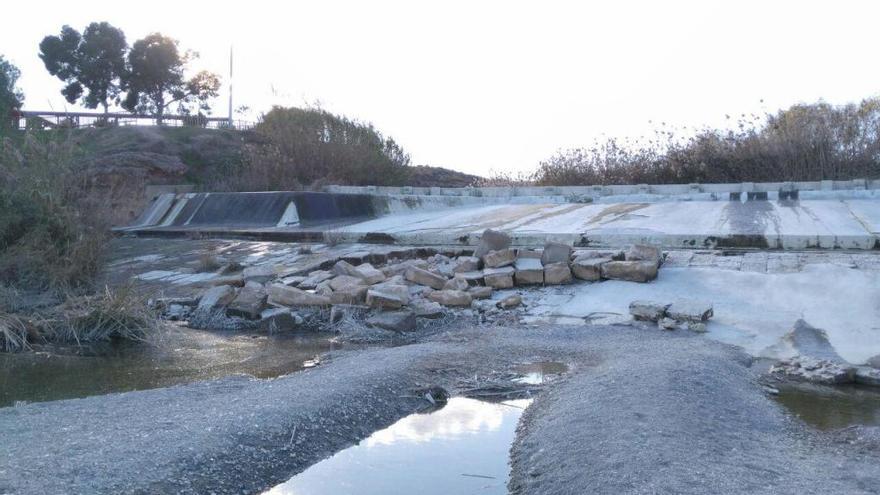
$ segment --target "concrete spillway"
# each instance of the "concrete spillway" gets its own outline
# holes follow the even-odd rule
[[[615,186],[611,188],[485,188],[445,189],[328,187],[328,192],[210,193],[166,194],[156,197],[134,224],[119,231],[144,235],[177,235],[238,236],[270,240],[319,242],[331,238],[335,242],[374,242],[408,244],[475,245],[486,228],[508,231],[518,246],[541,246],[549,239],[577,246],[619,246],[634,243],[647,243],[669,248],[850,249],[869,250],[880,249],[880,181],[842,182],[825,181],[818,183],[697,185],[675,186]]]

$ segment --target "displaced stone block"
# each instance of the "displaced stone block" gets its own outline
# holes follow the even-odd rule
[[[509,235],[505,233],[488,229],[482,233],[480,242],[473,255],[479,258],[491,251],[495,251],[509,248],[511,244],[511,239]]]
[[[705,322],[714,315],[711,303],[689,300],[680,300],[674,302],[668,307],[666,312],[669,317],[682,322]]]
[[[204,310],[208,310],[225,307],[234,300],[236,293],[234,288],[228,285],[223,285],[210,288],[203,293],[199,301],[198,309]]]
[[[635,319],[645,321],[658,321],[666,315],[666,311],[671,304],[669,303],[660,303],[648,301],[632,301],[629,306],[629,312]]]
[[[612,261],[601,264],[602,278],[638,282],[644,283],[657,278],[658,266],[651,262],[643,261]]]
[[[661,258],[661,253],[659,249],[653,246],[645,245],[632,245],[626,253],[625,258],[626,261],[648,261],[659,265]]]
[[[326,306],[330,305],[330,301],[329,297],[308,292],[300,289],[279,284],[273,284],[268,287],[268,303],[282,306]]]
[[[445,290],[467,290],[470,286],[467,280],[463,277],[455,275],[452,279],[447,281],[443,288]]]
[[[486,285],[496,289],[512,288],[514,284],[513,281],[513,276],[515,272],[515,268],[507,266],[509,267],[495,268],[488,268],[483,270],[483,277]]]
[[[474,271],[472,272],[461,272],[456,275],[464,279],[472,286],[478,285],[484,282],[484,277],[482,271]]]
[[[267,300],[267,293],[261,285],[248,282],[246,286],[241,289],[227,308],[227,314],[231,316],[238,316],[250,319],[258,319],[266,304]]]
[[[428,295],[428,299],[445,306],[460,306],[462,307],[471,305],[472,299],[471,295],[467,292],[455,290],[439,290]]]
[[[344,260],[340,260],[335,263],[332,270],[333,274],[338,275],[345,275],[356,276],[354,272],[354,265]]]
[[[418,318],[423,318],[434,319],[442,317],[445,313],[442,306],[438,302],[420,300],[420,301],[411,304],[410,307]]]
[[[516,285],[521,285],[544,284],[544,267],[539,258],[526,258],[518,257],[515,264],[515,279]]]
[[[321,283],[334,277],[334,272],[322,270],[317,270],[309,273],[307,278],[298,285],[299,288],[305,290],[313,290]]]
[[[333,293],[333,289],[330,285],[330,280],[319,283],[315,289],[315,293],[320,295],[329,296]]]
[[[301,283],[306,280],[307,277],[303,276],[289,276],[281,279],[280,282],[285,285],[297,287]]]
[[[262,331],[272,334],[280,332],[288,331],[298,328],[303,322],[303,318],[286,308],[270,308],[261,312],[258,328]]]
[[[247,267],[243,270],[243,279],[246,281],[256,281],[262,283],[268,282],[276,277],[280,271],[281,267],[274,265],[259,265],[255,266]]]
[[[415,267],[411,267],[406,270],[405,275],[406,280],[418,284],[430,287],[437,290],[442,290],[446,283],[446,278],[440,275]]]
[[[564,263],[568,264],[570,262],[571,258],[572,247],[565,244],[554,242],[549,242],[545,244],[541,258],[541,261],[545,266],[554,263]]]
[[[516,256],[513,249],[508,248],[502,250],[490,251],[482,257],[485,268],[496,268],[511,265],[515,262]]]
[[[582,280],[591,281],[599,281],[602,277],[602,265],[611,261],[611,258],[595,257],[587,255],[580,255],[572,262],[571,269],[575,277]]]
[[[572,273],[570,268],[568,262],[559,262],[557,263],[551,263],[544,266],[544,283],[548,285],[561,284],[566,284],[572,282]]]
[[[408,303],[410,299],[409,289],[406,285],[385,283],[370,287],[366,296],[366,303],[370,306],[376,308],[399,308]]]
[[[504,298],[497,303],[497,307],[504,309],[511,309],[520,305],[521,305],[522,301],[521,296],[517,294],[513,294]]]
[[[453,269],[453,273],[457,273],[470,272],[479,270],[480,266],[480,258],[473,256],[462,256],[457,258]]]
[[[368,325],[396,332],[408,332],[416,330],[417,323],[415,313],[411,311],[390,311],[388,312],[381,312],[370,317],[366,322]]]
[[[351,275],[361,278],[366,285],[372,285],[383,281],[387,278],[382,272],[374,267],[369,263],[364,263],[353,268]]]
[[[473,299],[487,299],[492,297],[493,291],[492,287],[484,286],[474,286],[476,287],[471,287],[468,291],[471,295]]]
[[[364,281],[360,278],[348,275],[340,275],[328,281],[330,288],[334,291],[349,289],[360,286],[365,286]]]
[[[338,304],[351,305],[360,305],[365,303],[366,295],[368,290],[367,286],[360,285],[356,286],[346,287],[338,290],[334,290],[330,295],[331,304],[338,305]]]

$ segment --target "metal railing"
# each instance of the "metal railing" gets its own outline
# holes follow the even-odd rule
[[[211,117],[203,115],[164,115],[161,119],[156,116],[139,114],[123,113],[78,112],[28,111],[20,110],[12,118],[16,127],[21,130],[34,129],[75,128],[125,126],[159,126],[213,128],[228,128],[242,130],[253,128],[255,123],[247,121],[231,119],[225,117]]]

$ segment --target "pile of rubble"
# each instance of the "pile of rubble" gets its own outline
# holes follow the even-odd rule
[[[647,282],[656,278],[663,254],[652,246],[634,246],[626,251],[576,250],[565,244],[550,242],[538,250],[511,248],[511,238],[503,233],[487,229],[483,234],[480,245],[473,252],[460,249],[440,252],[423,248],[413,249],[398,254],[411,256],[421,254],[425,257],[402,259],[392,252],[386,255],[368,252],[352,253],[327,262],[319,269],[289,271],[283,266],[258,265],[227,274],[214,280],[215,286],[204,292],[192,311],[198,314],[218,314],[258,322],[262,326],[297,325],[296,308],[332,307],[357,307],[373,309],[375,313],[366,323],[397,332],[415,330],[417,318],[439,318],[449,308],[470,308],[485,314],[519,307],[523,300],[516,294],[493,300],[493,291],[521,286],[534,286],[572,283],[575,279],[589,281],[608,279]]]
[[[683,328],[700,333],[706,332],[706,323],[714,314],[713,306],[709,303],[691,300],[681,300],[669,303],[662,303],[650,301],[634,301],[630,303],[629,308],[630,314],[637,320],[655,322],[659,328],[666,330],[674,330]]]

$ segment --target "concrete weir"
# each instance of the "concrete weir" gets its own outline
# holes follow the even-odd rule
[[[542,246],[548,239],[576,246],[602,247],[644,243],[666,248],[852,249],[861,250],[880,249],[880,181],[861,180],[794,183],[770,183],[500,188],[403,188],[328,186],[325,192],[277,192],[165,194],[157,196],[133,225],[116,230],[121,233],[162,236],[196,235],[243,237],[275,241],[336,242],[363,242],[430,245],[475,245],[486,228],[507,231],[517,246]]]

